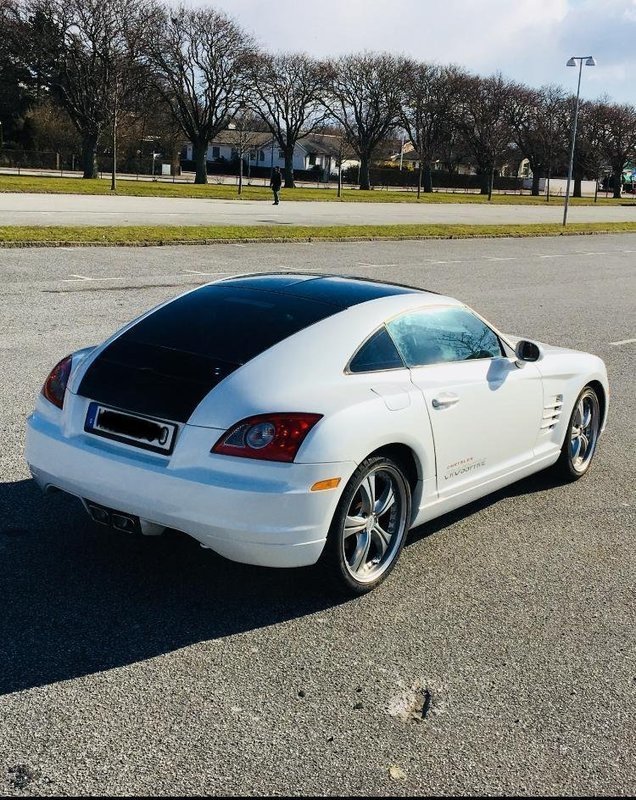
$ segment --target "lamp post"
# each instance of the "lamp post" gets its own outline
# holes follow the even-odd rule
[[[572,57],[567,61],[566,66],[575,67],[578,60],[579,62],[579,71],[576,100],[572,134],[568,176],[566,187],[563,222],[566,227],[570,188],[572,177],[576,135],[577,129],[579,102],[582,68],[584,61],[586,66],[596,66],[596,60],[591,56],[585,57]]]
[[[239,169],[238,195],[242,195],[243,181],[243,161],[245,141],[244,126],[244,116],[246,105],[245,101],[241,100],[238,107],[239,115],[239,125],[237,129],[239,134],[238,141]]]

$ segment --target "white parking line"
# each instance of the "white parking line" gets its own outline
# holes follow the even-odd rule
[[[566,254],[539,254],[538,257],[541,258],[545,259],[554,258],[566,257]]]
[[[216,275],[220,275],[231,274],[226,272],[207,272],[191,270],[184,270],[183,274],[190,274],[208,276]]]
[[[483,260],[490,261],[504,261],[517,260],[517,257],[487,257]]]
[[[101,277],[97,278],[79,275],[77,274],[71,274],[71,277],[67,279],[60,279],[64,282],[76,282],[99,281],[103,281],[114,280],[117,278],[105,277]]]
[[[357,266],[361,268],[389,268],[398,267],[398,264],[380,264],[362,263],[358,263]]]
[[[632,338],[630,339],[622,340],[611,342],[609,344],[614,346],[618,346],[627,344],[636,343],[636,338]]]

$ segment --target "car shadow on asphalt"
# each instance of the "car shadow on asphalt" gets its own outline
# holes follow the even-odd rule
[[[405,547],[407,547],[444,529],[455,523],[465,519],[507,498],[552,490],[563,483],[548,469],[537,473],[483,497],[411,530]]]
[[[0,484],[0,695],[130,664],[196,643],[259,628],[325,610],[343,601],[326,588],[315,569],[273,570],[232,563],[201,547],[187,535],[169,531],[159,538],[131,535],[93,524],[78,500],[60,492],[44,497],[33,480]],[[542,476],[530,478],[414,530],[408,540],[411,544],[507,496],[543,490],[555,484]]]
[[[315,569],[275,570],[235,564],[201,548],[193,538],[170,530],[158,538],[127,534],[92,523],[78,500],[60,492],[44,496],[32,479],[0,485],[0,695],[133,663],[201,641],[223,637],[318,612],[340,602],[323,589]]]

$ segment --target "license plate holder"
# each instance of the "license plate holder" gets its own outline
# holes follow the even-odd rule
[[[84,426],[85,432],[161,454],[170,455],[173,451],[178,428],[177,424],[172,422],[153,418],[102,405],[96,402],[90,402]]]

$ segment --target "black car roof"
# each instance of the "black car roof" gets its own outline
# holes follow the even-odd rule
[[[350,276],[339,276],[320,274],[300,274],[299,273],[258,273],[229,278],[220,281],[220,285],[286,295],[328,304],[344,309],[357,304],[384,297],[395,295],[419,293],[425,291],[414,287]]]

